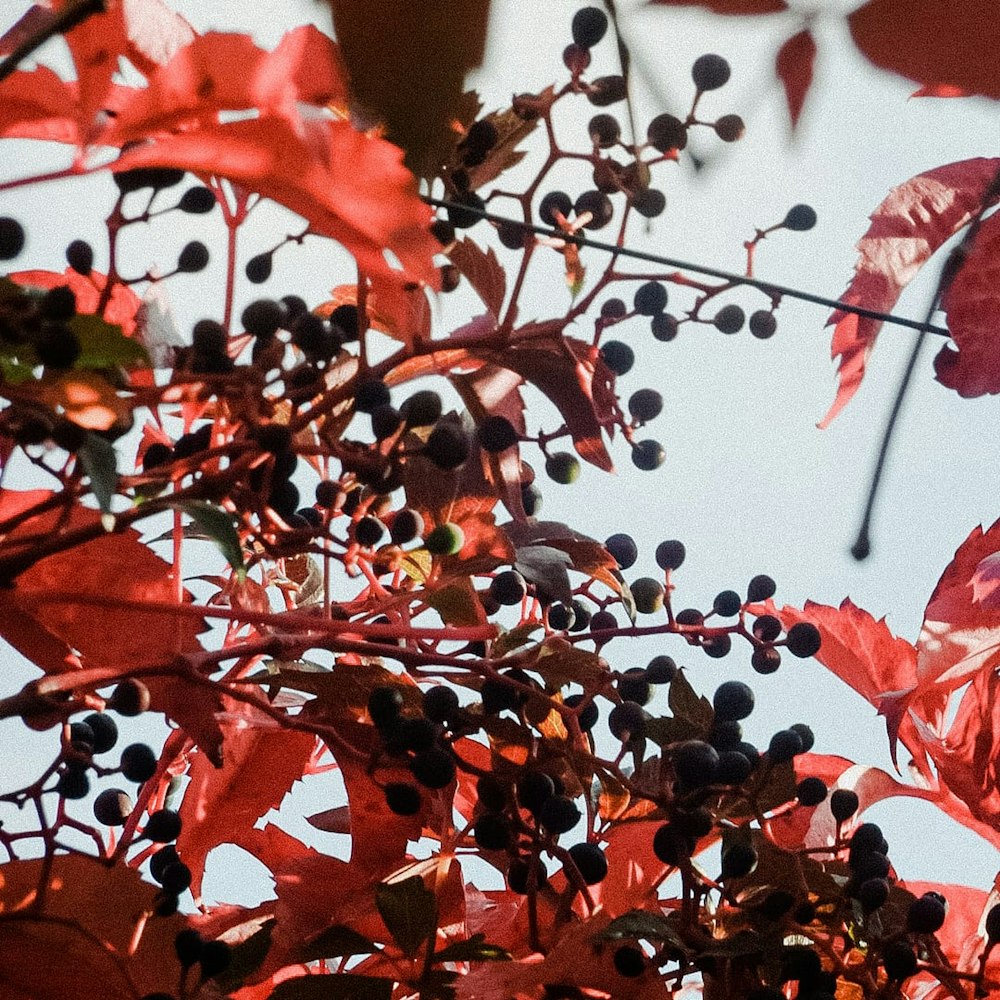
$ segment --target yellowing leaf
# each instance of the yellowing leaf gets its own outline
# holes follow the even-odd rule
[[[101,431],[107,430],[129,413],[131,408],[127,399],[120,397],[115,389],[96,371],[69,371],[49,379],[43,379],[38,388],[38,393],[43,400],[54,408],[61,410],[69,420],[88,430]]]

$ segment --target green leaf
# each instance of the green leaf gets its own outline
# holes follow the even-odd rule
[[[89,432],[84,443],[78,450],[77,454],[90,481],[91,489],[103,515],[111,515],[111,501],[117,491],[118,482],[117,465],[117,457],[113,444],[105,438]]]
[[[379,977],[371,977],[349,973],[323,975],[309,975],[287,980],[281,983],[271,992],[269,1000],[391,1000],[395,980]]]
[[[437,920],[437,903],[435,895],[427,889],[421,876],[414,876],[398,882],[379,884],[376,889],[376,905],[388,930],[397,944],[408,957],[412,957],[435,931]]]
[[[149,359],[146,351],[137,340],[124,336],[119,325],[107,323],[101,316],[90,314],[76,314],[67,325],[76,335],[81,345],[81,353],[74,366],[80,368],[130,367],[138,365],[149,366]]]
[[[569,683],[576,683],[588,688],[599,680],[607,673],[606,662],[596,653],[571,644],[559,637],[548,640],[544,643],[533,669],[540,673],[548,686],[557,688]]]
[[[191,517],[204,534],[215,543],[231,565],[243,579],[246,572],[242,551],[233,516],[227,512],[207,502],[190,500],[171,503],[170,506],[181,511]]]
[[[499,946],[488,944],[483,933],[476,933],[466,941],[462,941],[451,944],[434,955],[434,962],[506,961],[512,960],[511,954]]]
[[[538,622],[528,622],[517,626],[504,633],[493,643],[492,652],[495,657],[501,657],[528,644],[533,633],[540,630],[543,626]]]
[[[572,601],[572,589],[567,570],[571,562],[570,556],[560,549],[545,545],[536,544],[516,548],[515,568],[529,582],[534,584],[552,599],[568,603]]]
[[[300,954],[301,960],[305,962],[363,954],[370,954],[377,950],[376,945],[367,938],[351,928],[343,925],[335,925],[328,928],[307,944]]]
[[[464,577],[449,584],[424,594],[424,599],[428,605],[437,611],[445,625],[460,626],[483,624],[486,620],[483,608],[476,594],[470,578]]]
[[[231,947],[229,966],[214,980],[226,994],[240,987],[246,979],[262,965],[267,956],[271,944],[272,932],[277,921],[272,917],[261,921],[257,917],[255,922],[260,922],[259,928],[243,940]]]

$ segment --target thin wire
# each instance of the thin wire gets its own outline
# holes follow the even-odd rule
[[[550,227],[541,226],[502,216],[465,204],[425,196],[422,200],[430,206],[447,209],[454,208],[464,213],[470,213],[491,222],[516,226],[543,236],[556,236],[579,246],[592,248],[614,255],[692,272],[755,288],[772,296],[793,298],[863,317],[912,329],[922,333],[928,332],[947,337],[952,336],[946,328],[862,307],[838,300],[719,269],[603,242],[576,234],[563,233]]]

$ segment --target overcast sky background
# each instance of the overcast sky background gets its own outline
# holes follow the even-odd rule
[[[873,556],[859,565],[849,555],[884,421],[915,334],[897,327],[883,330],[862,390],[828,431],[815,429],[836,392],[824,309],[786,299],[778,313],[778,333],[768,343],[687,326],[672,344],[657,343],[639,319],[614,333],[634,346],[639,362],[619,383],[624,398],[638,387],[653,386],[666,397],[665,413],[648,428],[666,447],[667,461],[656,473],[637,473],[620,441],[612,449],[617,476],[589,469],[569,488],[543,482],[545,518],[561,519],[599,539],[619,530],[635,534],[643,555],[628,576],[657,575],[652,553],[660,539],[680,538],[689,552],[678,581],[677,606],[707,606],[721,588],[743,589],[751,575],[767,571],[778,581],[778,603],[838,603],[848,595],[910,641],[916,638],[927,599],[956,548],[977,524],[990,525],[998,514],[996,478],[1000,421],[994,399],[964,401],[932,380],[936,342],[925,348],[887,472],[873,532]],[[811,233],[776,233],[757,250],[756,276],[835,298],[845,290],[869,216],[891,187],[924,170],[969,157],[997,155],[1000,117],[991,101],[909,99],[915,84],[873,70],[854,52],[842,22],[823,15],[813,25],[820,49],[814,84],[797,135],[791,137],[782,92],[771,67],[779,44],[800,29],[803,13],[742,20],[623,3],[622,28],[635,60],[634,94],[640,127],[661,110],[684,116],[691,98],[690,65],[702,52],[719,52],[733,63],[731,83],[703,100],[704,117],[739,112],[747,120],[747,138],[727,147],[707,130],[693,146],[709,163],[697,173],[688,158],[656,169],[669,206],[648,228],[633,226],[629,245],[738,272],[746,265],[742,242],[804,200],[816,207],[820,221]],[[617,641],[604,651],[616,669],[643,664],[658,651],[678,656],[696,688],[708,694],[726,677],[746,679],[757,692],[758,709],[745,725],[748,738],[764,746],[775,729],[806,720],[818,734],[815,749],[890,768],[884,725],[872,708],[816,663],[788,658],[776,674],[761,678],[749,669],[750,649],[737,643],[728,659],[716,662],[676,641]],[[507,105],[513,92],[537,90],[565,76],[560,57],[577,3],[494,0],[487,60],[473,80],[489,110]],[[896,800],[871,812],[886,831],[901,876],[990,887],[997,868],[996,851],[927,804]],[[24,219],[31,243],[15,266],[61,268],[63,247],[76,236],[102,246],[100,220],[110,207],[109,180],[96,178],[0,194],[0,212]],[[326,9],[307,0],[181,2],[175,6],[199,29],[251,30],[269,47],[290,27],[309,19],[328,28]],[[352,280],[343,256],[318,242],[278,254],[273,277],[264,287],[241,282],[236,300],[295,292],[315,306],[335,284]],[[222,251],[224,229],[215,215],[131,237],[135,274],[197,235]],[[203,315],[221,316],[223,290],[218,269],[171,283],[167,291],[181,331]],[[557,256],[553,254],[522,300],[521,319],[555,317],[569,304]],[[0,171],[3,180],[67,160],[66,151],[8,142]],[[295,229],[296,223],[273,211],[240,235],[247,257]],[[903,294],[897,312],[922,319],[938,273],[936,263]],[[559,129],[567,144],[586,149],[586,123],[595,110],[581,97]],[[441,330],[467,320],[471,299],[459,294],[441,304]],[[618,72],[612,44],[597,48],[590,75]],[[739,291],[723,298],[751,309],[767,306],[761,295]],[[591,185],[586,173],[569,171],[564,184],[574,196]],[[0,726],[0,741],[22,740],[24,729],[9,722]],[[32,675],[12,662],[7,694]],[[309,812],[331,805],[296,795],[295,808]],[[9,3],[0,16],[0,29],[14,21],[20,4]],[[597,273],[601,258],[585,251],[582,259]],[[51,754],[53,739],[29,745]],[[678,311],[691,301],[671,290]],[[59,50],[57,41],[43,50],[43,61]]]

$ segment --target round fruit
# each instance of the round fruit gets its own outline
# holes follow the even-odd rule
[[[758,866],[758,856],[756,851],[750,844],[736,843],[723,852],[721,866],[721,879],[744,877],[749,874]]]
[[[181,831],[181,820],[177,812],[169,809],[160,809],[150,815],[144,827],[144,835],[150,840],[157,843],[168,843],[176,840]]]
[[[816,626],[808,622],[800,622],[793,625],[788,631],[786,639],[786,645],[789,651],[796,657],[803,658],[814,656],[821,647],[822,640],[820,632]]]
[[[543,499],[540,489],[533,483],[522,483],[521,488],[521,498],[525,513],[529,517],[534,517],[541,508]]]
[[[659,442],[653,439],[645,439],[634,444],[631,453],[632,462],[640,471],[652,471],[661,466],[665,460],[665,450]]]
[[[634,295],[634,308],[638,314],[652,317],[663,312],[666,307],[668,299],[667,290],[660,282],[650,281],[639,286]]]
[[[624,701],[613,708],[608,718],[608,724],[611,734],[617,739],[623,742],[634,740],[644,734],[646,722],[648,717],[642,706],[634,702]]]
[[[721,140],[728,143],[734,142],[740,140],[743,136],[745,132],[745,124],[742,118],[736,114],[729,114],[721,117],[715,122],[714,127],[716,133]]]
[[[230,965],[232,958],[232,949],[227,942],[220,940],[209,940],[204,943],[200,959],[201,977],[203,981],[214,977],[225,971]]]
[[[605,35],[608,25],[607,15],[597,7],[589,6],[581,9],[574,14],[571,26],[571,30],[574,43],[583,47],[589,48],[597,44]]]
[[[852,789],[835,789],[830,796],[830,807],[833,817],[839,822],[844,822],[857,812],[860,804],[858,796]]]
[[[620,569],[628,569],[635,563],[638,557],[638,551],[635,541],[629,534],[617,533],[605,539],[605,549],[615,558]]]
[[[860,885],[857,896],[865,914],[870,914],[883,905],[888,900],[889,892],[889,883],[883,878],[873,878],[867,880]]]
[[[552,191],[545,195],[539,205],[538,215],[542,223],[554,226],[558,224],[557,214],[567,219],[571,214],[573,209],[573,202],[569,195],[562,191]]]
[[[688,839],[684,836],[669,823],[665,823],[657,829],[653,842],[653,851],[657,858],[666,865],[676,866],[690,854],[691,846]]]
[[[600,349],[600,357],[611,371],[620,376],[625,375],[633,367],[635,360],[635,354],[631,347],[622,341],[612,340],[604,343]]]
[[[470,449],[470,441],[459,428],[446,424],[436,426],[431,432],[423,449],[423,453],[427,458],[441,469],[448,470],[457,468],[463,464],[468,457]]]
[[[527,584],[523,576],[515,570],[508,570],[497,574],[490,583],[490,593],[497,603],[504,606],[513,606],[521,603],[527,594]]]
[[[163,869],[160,881],[165,891],[173,895],[178,895],[190,886],[192,878],[191,872],[188,866],[181,862],[175,862],[168,865]]]
[[[663,609],[665,591],[663,584],[651,577],[642,577],[632,582],[630,587],[637,612],[641,614],[653,614]]]
[[[558,835],[569,831],[579,822],[581,815],[580,811],[572,799],[564,795],[553,795],[542,804],[538,814],[539,821],[549,832]]]
[[[758,339],[768,339],[776,332],[777,324],[776,318],[772,312],[767,310],[756,310],[751,315],[749,321],[749,328],[752,335]]]
[[[187,189],[182,195],[177,207],[183,212],[190,214],[205,214],[213,210],[217,203],[216,196],[212,190],[202,185]]]
[[[434,390],[421,390],[416,392],[404,401],[400,409],[400,413],[409,427],[433,425],[440,417],[442,413],[442,401],[440,395]]]
[[[644,706],[649,702],[652,693],[649,679],[645,668],[629,668],[618,678],[617,689],[619,696],[626,702],[631,702]]]
[[[633,419],[643,423],[653,420],[663,411],[663,398],[660,392],[650,388],[637,390],[628,400],[628,409]]]
[[[662,570],[676,570],[683,564],[686,554],[685,546],[679,540],[668,540],[660,543],[655,550],[655,561]]]
[[[747,592],[747,598],[748,602],[753,603],[761,602],[773,596],[776,591],[776,585],[774,580],[770,576],[763,574],[758,574],[751,579],[748,585]]]
[[[713,658],[723,658],[729,654],[732,648],[732,640],[730,634],[719,634],[705,638],[702,644],[702,650],[708,655]]]
[[[713,323],[718,330],[726,334],[735,334],[743,327],[745,320],[745,313],[739,305],[729,304],[722,307],[715,315]]]
[[[697,58],[692,67],[692,78],[699,91],[711,91],[722,87],[728,82],[731,72],[730,65],[726,59],[716,54],[706,54]]]
[[[89,778],[85,767],[77,766],[68,766],[59,777],[56,787],[57,794],[65,799],[74,800],[82,799],[88,795],[90,790]]]
[[[645,669],[647,680],[652,684],[666,684],[672,682],[676,675],[678,670],[676,663],[672,657],[665,655],[658,655],[649,662]]]
[[[906,919],[907,928],[910,932],[925,934],[935,933],[943,926],[947,912],[947,904],[935,895],[925,894],[910,904]]]
[[[150,873],[154,880],[162,884],[162,877],[163,873],[168,866],[179,861],[179,856],[176,848],[172,845],[167,845],[154,853],[150,859]]]
[[[828,791],[826,784],[819,777],[808,777],[799,782],[796,789],[797,798],[800,804],[807,807],[815,807],[827,799]]]
[[[605,107],[623,100],[627,97],[627,88],[625,78],[620,75],[610,75],[597,78],[593,80],[587,92],[587,98],[593,106]]]
[[[588,732],[593,729],[599,717],[599,710],[594,701],[590,701],[578,716],[578,724],[581,732]],[[574,694],[567,697],[564,702],[567,707],[575,709],[584,701],[584,694]]]
[[[579,461],[575,456],[567,452],[557,452],[547,456],[545,463],[545,470],[550,479],[558,483],[566,485],[575,482],[579,476],[581,469]]]
[[[512,841],[512,833],[509,821],[503,814],[495,813],[484,813],[476,822],[474,826],[474,839],[479,847],[489,850],[506,850]]]
[[[595,231],[603,228],[613,219],[613,207],[610,199],[605,193],[595,190],[591,190],[583,193],[578,197],[574,205],[574,213],[578,217],[590,212],[592,218],[583,224],[585,229]]]
[[[25,242],[25,232],[21,224],[15,219],[5,216],[0,218],[0,260],[9,260],[18,256],[24,248]]]
[[[186,273],[195,273],[204,269],[209,264],[209,252],[207,247],[199,241],[190,241],[183,248],[178,258],[176,267],[179,272]]]
[[[548,610],[547,615],[547,619],[549,627],[557,631],[565,631],[571,629],[575,622],[575,613],[572,606],[559,602],[551,605]]]
[[[687,143],[687,128],[684,122],[672,115],[664,113],[656,116],[650,122],[647,128],[647,140],[658,152],[665,153],[671,150],[683,150]]]
[[[1000,903],[993,905],[986,916],[984,927],[987,937],[990,943],[994,943],[1000,940]]]
[[[599,632],[613,630],[618,627],[618,623],[613,613],[604,608],[593,615],[589,624],[591,632]]]
[[[262,253],[251,258],[245,266],[245,274],[248,280],[254,284],[260,284],[267,281],[272,272],[272,253]]]
[[[918,966],[917,958],[913,949],[901,941],[890,941],[882,948],[882,963],[889,981],[901,982],[916,973]]]
[[[465,542],[464,533],[459,525],[451,522],[447,522],[434,528],[424,539],[424,545],[428,552],[434,555],[454,555],[460,552]]]
[[[789,209],[782,224],[785,228],[795,231],[809,231],[815,226],[817,219],[816,211],[810,206],[805,204],[798,204]]]
[[[200,934],[195,929],[186,929],[181,931],[175,936],[174,943],[175,952],[180,963],[183,968],[189,968],[199,961],[202,952],[203,942]]]
[[[605,300],[602,304],[600,310],[600,318],[607,320],[621,319],[626,316],[628,312],[628,308],[623,300],[616,297]]]
[[[123,790],[111,788],[103,791],[96,797],[93,806],[94,815],[98,822],[108,826],[123,826],[134,807],[130,797]]]
[[[743,754],[734,750],[724,750],[719,752],[719,764],[717,774],[717,781],[721,784],[739,786],[752,774],[752,767],[747,757]]]
[[[390,527],[390,537],[393,544],[402,545],[414,540],[423,530],[424,526],[423,516],[417,511],[409,508],[404,508],[396,512]]]
[[[676,338],[679,327],[679,320],[673,315],[666,313],[660,313],[653,316],[651,320],[651,331],[655,340],[662,342],[670,342]]]
[[[574,845],[569,849],[569,853],[585,884],[594,885],[603,881],[608,872],[608,863],[603,851],[597,844],[585,842]]]
[[[752,630],[755,637],[762,642],[773,642],[780,635],[782,628],[780,620],[774,616],[770,615],[762,615],[755,620]]]
[[[455,717],[459,710],[459,700],[455,690],[445,685],[436,685],[423,692],[423,707],[426,717],[436,723],[446,723]]]
[[[454,780],[456,771],[453,756],[447,751],[440,748],[433,748],[415,756],[410,763],[410,769],[417,781],[424,786],[431,789],[438,789],[446,787]]]
[[[744,682],[736,680],[731,680],[723,683],[717,688],[713,697],[713,705],[716,720],[723,721],[738,721],[746,718],[752,713],[755,702],[753,690]]]
[[[519,439],[519,434],[510,421],[502,416],[495,415],[485,418],[477,428],[477,437],[482,448],[486,451],[492,453],[499,453],[515,445]]]
[[[773,763],[780,763],[789,761],[795,756],[802,752],[802,741],[799,734],[789,729],[776,732],[770,740],[768,748],[768,756]]]
[[[642,216],[646,218],[655,218],[662,214],[666,207],[666,197],[662,191],[652,188],[645,188],[633,196],[631,203],[633,208]]]
[[[861,883],[871,880],[888,878],[891,868],[890,861],[886,855],[878,851],[853,852],[850,861],[850,867],[857,881]]]
[[[355,541],[362,547],[374,547],[379,543],[384,533],[383,525],[375,516],[364,516],[353,527]]]
[[[589,134],[594,144],[600,148],[607,148],[614,145],[619,141],[621,134],[619,121],[613,115],[606,113],[601,113],[594,116],[590,121],[588,127]]]
[[[82,721],[90,727],[94,735],[93,747],[95,753],[100,754],[112,749],[118,740],[118,728],[111,716],[104,713],[93,713],[85,717]]]
[[[137,783],[142,783],[147,781],[155,775],[158,763],[157,755],[149,745],[141,743],[135,743],[124,748],[121,755],[120,764],[122,774],[127,780]]]
[[[396,686],[383,685],[374,688],[369,695],[367,702],[368,713],[374,724],[380,728],[393,726],[399,717],[404,702],[401,690]]]
[[[700,740],[688,740],[679,744],[673,749],[672,762],[677,777],[686,788],[691,789],[702,787],[714,783],[717,774],[719,759],[717,751],[711,745]]]
[[[527,894],[532,888],[532,876],[534,876],[534,888],[539,889],[547,884],[547,874],[543,862],[536,856],[530,866],[527,860],[519,858],[512,860],[507,872],[507,880],[509,888],[514,892],[521,895]]]
[[[802,743],[803,752],[809,752],[813,747],[815,743],[815,737],[813,731],[808,725],[801,723],[796,723],[789,727],[790,730],[798,734]]]
[[[739,613],[742,606],[742,600],[737,592],[730,590],[726,590],[719,593],[715,598],[713,602],[713,610],[722,617],[732,617]]]
[[[644,953],[634,946],[624,945],[616,949],[613,960],[616,971],[622,976],[633,978],[643,975],[646,965],[646,959]]]
[[[402,423],[402,418],[399,412],[390,404],[377,406],[370,416],[373,436],[378,441],[383,441],[390,437],[398,431]]]
[[[65,254],[67,262],[72,269],[83,276],[88,276],[91,272],[93,264],[94,254],[91,245],[86,241],[78,239],[73,241],[67,246]]]
[[[482,198],[474,192],[468,191],[456,195],[447,209],[448,220],[457,229],[464,229],[471,228],[482,219],[481,213],[485,211],[486,205]]]

